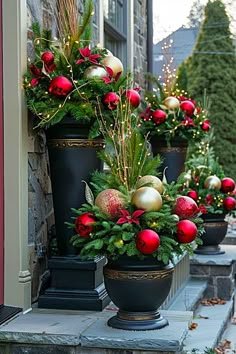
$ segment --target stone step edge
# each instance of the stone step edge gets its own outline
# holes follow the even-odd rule
[[[190,276],[189,280],[187,282],[181,290],[180,290],[167,307],[167,310],[174,311],[195,311],[203,297],[208,285],[208,280],[204,279],[197,278],[193,276]]]
[[[226,302],[226,305],[218,305],[208,307],[200,305],[196,312],[197,316],[193,318],[193,323],[196,323],[198,325],[196,329],[189,330],[185,340],[184,351],[185,354],[191,354],[194,348],[197,354],[204,353],[204,349],[208,348],[212,349],[218,345],[223,338],[222,337],[228,324],[229,324],[233,314],[234,308],[234,301],[233,299]],[[204,335],[208,335],[207,334],[210,328],[214,328],[214,337],[208,337],[207,342],[204,342]],[[219,311],[224,313],[221,319],[217,319],[217,309],[221,309]],[[208,314],[208,319],[198,317],[201,311],[206,314]],[[197,342],[199,347],[198,347],[192,343]],[[213,319],[210,319],[212,315]],[[222,306],[227,306],[223,308]]]

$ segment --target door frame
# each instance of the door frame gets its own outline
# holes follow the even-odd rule
[[[0,307],[4,302],[4,178],[3,149],[3,120],[3,90],[2,85],[3,83],[1,79],[0,82]],[[2,0],[0,0],[0,79],[2,78],[3,70],[2,54],[3,54],[2,31]]]
[[[31,278],[29,270],[28,239],[28,143],[27,112],[23,89],[22,88],[22,77],[26,70],[27,60],[27,7],[26,0],[8,0],[2,2],[3,59],[3,105],[4,127],[4,270],[4,305],[16,306],[22,308],[25,312],[31,308]]]

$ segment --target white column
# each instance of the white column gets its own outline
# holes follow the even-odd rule
[[[31,306],[31,278],[28,268],[28,172],[28,152],[27,113],[22,86],[22,76],[26,69],[27,57],[27,11],[26,0],[3,0],[3,80],[4,128],[4,196],[5,202],[4,206],[5,210],[5,239],[4,243],[5,251],[4,260],[5,264],[4,297],[5,305],[19,306],[27,311]]]

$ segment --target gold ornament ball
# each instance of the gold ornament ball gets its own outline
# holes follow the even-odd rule
[[[155,189],[161,194],[163,193],[164,189],[162,182],[158,177],[151,175],[145,175],[140,178],[137,183],[137,188],[139,188],[147,184],[149,184],[149,186],[154,188]]]
[[[180,104],[179,100],[175,97],[170,96],[170,97],[165,98],[164,103],[165,106],[169,109],[175,109],[179,108]]]
[[[87,68],[84,72],[84,78],[92,79],[95,78],[99,78],[106,77],[108,76],[107,72],[103,67],[97,66],[94,65]]]
[[[112,69],[113,73],[113,77],[116,77],[117,74],[123,72],[123,66],[122,62],[118,58],[114,56],[109,55],[102,59],[101,64]]]
[[[204,183],[204,187],[208,189],[215,189],[219,190],[221,187],[221,180],[215,175],[211,175],[213,176],[209,176],[205,179]]]
[[[146,211],[158,211],[161,209],[162,205],[162,198],[159,192],[155,189],[151,187],[141,187],[135,191],[132,197],[131,203],[138,209],[142,209]]]

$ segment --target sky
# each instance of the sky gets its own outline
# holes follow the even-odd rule
[[[171,33],[176,30],[183,25],[186,25],[188,21],[187,17],[189,16],[190,10],[193,4],[194,0],[153,0],[153,14],[154,26],[153,30],[154,34],[154,43],[156,43],[162,39],[166,37]],[[231,1],[233,4],[230,9],[230,13],[236,21],[236,0]],[[201,0],[202,4],[206,4],[208,0]],[[234,28],[236,34],[236,25]]]

